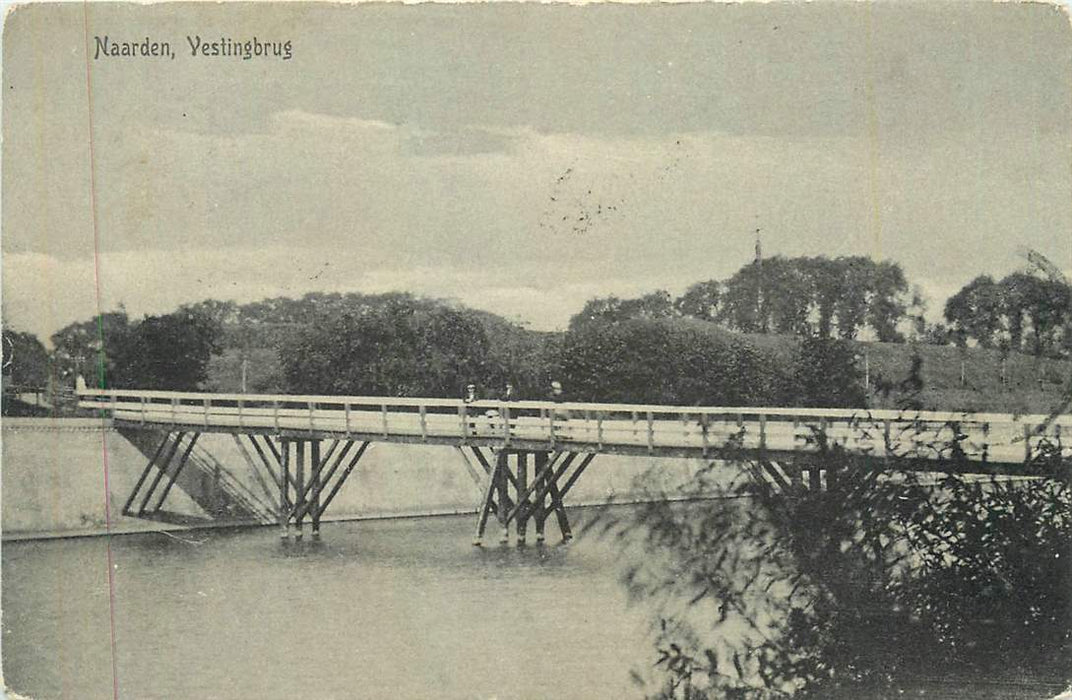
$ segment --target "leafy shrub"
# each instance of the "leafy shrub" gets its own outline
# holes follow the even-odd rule
[[[684,320],[663,320],[634,318],[618,323],[588,324],[566,333],[558,360],[567,397],[572,400],[679,405],[757,405],[775,402],[780,397],[785,381],[782,373],[772,360],[744,341],[709,324]]]
[[[646,679],[655,698],[877,698],[913,695],[953,685],[963,697],[978,697],[987,680],[1031,679],[1039,698],[1072,682],[1072,491],[1066,478],[1070,465],[1047,459],[1048,478],[1007,480],[952,475],[929,483],[913,472],[900,472],[895,457],[881,474],[861,458],[833,449],[781,467],[789,471],[823,469],[825,489],[805,489],[800,481],[779,491],[756,487],[750,478],[727,485],[705,469],[695,483],[696,493],[724,496],[685,507],[663,500],[642,507],[636,517],[619,523],[621,534],[639,534],[646,554],[625,577],[632,594],[659,603],[660,619],[655,672]],[[743,462],[737,465],[745,475],[755,466]]]

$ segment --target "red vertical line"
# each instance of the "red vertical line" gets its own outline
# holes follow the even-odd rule
[[[94,250],[94,289],[98,315],[98,339],[100,343],[98,358],[99,388],[104,389],[106,385],[105,376],[103,323],[100,282],[100,244],[95,176],[95,157],[93,137],[93,117],[92,84],[89,53],[90,49],[88,10],[88,0],[83,1],[83,20],[87,99],[87,123],[89,158],[90,202]],[[116,597],[115,593],[114,558],[111,543],[110,485],[106,430],[102,430],[102,456],[104,487],[104,508],[106,532],[106,551],[109,597],[109,616],[113,699],[118,700],[119,692],[115,615]]]

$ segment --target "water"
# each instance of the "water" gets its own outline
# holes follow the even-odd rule
[[[273,528],[113,537],[115,647],[112,651],[106,539],[100,538],[8,543],[3,545],[3,666],[7,687],[34,698],[111,698],[113,691],[113,663],[120,698],[584,698],[637,696],[628,673],[653,661],[646,611],[629,604],[618,578],[625,561],[613,544],[583,535],[567,546],[472,547],[473,517],[452,517],[325,524],[322,541],[284,545]],[[584,518],[584,511],[573,510],[575,522]]]

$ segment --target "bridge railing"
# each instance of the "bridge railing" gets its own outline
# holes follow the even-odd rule
[[[765,407],[711,407],[585,403],[474,401],[428,398],[223,394],[157,391],[80,389],[79,407],[102,411],[120,423],[222,430],[300,431],[372,438],[452,441],[479,440],[509,446],[514,442],[583,447],[597,450],[628,449],[634,452],[677,450],[703,454],[728,447],[776,452],[814,451],[835,444],[857,453],[931,459],[963,459],[1012,463],[1028,461],[1043,442],[1061,444],[1062,435],[1072,434],[1072,416],[1057,416],[848,409],[816,409]]]

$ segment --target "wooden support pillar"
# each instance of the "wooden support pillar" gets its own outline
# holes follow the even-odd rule
[[[500,543],[505,545],[509,540],[509,532],[507,516],[509,511],[506,505],[509,500],[508,489],[509,481],[507,476],[510,472],[509,465],[509,453],[504,450],[498,453],[495,467],[494,478],[497,484],[498,504],[497,514],[502,528]]]
[[[547,500],[547,494],[538,497],[533,504],[533,508],[536,532],[536,540],[538,544],[545,542],[544,526],[547,514],[546,504]],[[541,451],[535,453],[534,473],[540,475],[537,485],[537,495],[545,491],[551,474],[546,471],[549,459],[549,453]]]
[[[280,481],[280,509],[279,513],[280,535],[282,539],[290,539],[290,516],[291,512],[289,494],[290,472],[290,456],[291,450],[290,441],[284,438],[280,442],[280,454],[275,455],[279,460],[282,474]],[[271,439],[265,440],[271,449],[272,446]]]
[[[311,460],[312,473],[311,476],[312,481],[311,490],[311,503],[310,508],[312,524],[312,535],[314,539],[319,539],[320,535],[320,495],[321,481],[320,481],[322,465],[320,457],[320,440],[315,440],[311,442],[312,451]],[[328,452],[329,458],[333,449]]]
[[[528,496],[524,495],[527,489],[528,471],[528,452],[522,451],[516,453],[516,487],[518,512],[517,519],[517,546],[524,546],[526,542],[527,523],[530,509]]]
[[[305,485],[306,440],[296,440],[295,475],[295,539],[299,541],[303,538],[304,520],[304,507],[307,496]]]

